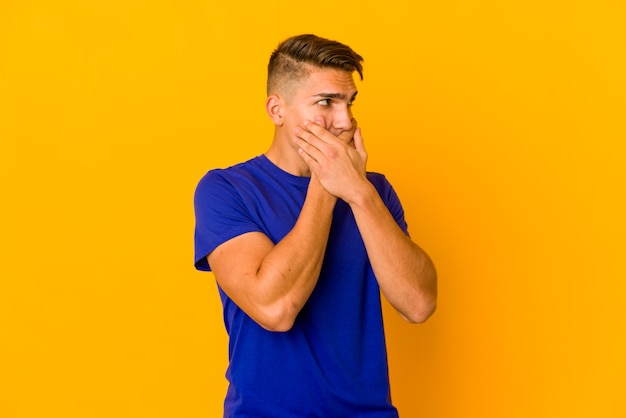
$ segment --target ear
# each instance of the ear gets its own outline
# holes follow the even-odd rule
[[[266,104],[266,110],[270,118],[276,126],[282,126],[284,123],[283,111],[284,109],[285,103],[284,99],[280,96],[276,94],[273,94],[267,97]]]

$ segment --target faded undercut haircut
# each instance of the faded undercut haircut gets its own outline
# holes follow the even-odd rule
[[[305,34],[288,38],[280,44],[272,54],[269,61],[268,67],[267,94],[284,93],[297,81],[309,75],[314,68],[333,68],[342,70],[352,73],[357,71],[362,81],[363,77],[363,68],[361,63],[364,59],[348,46],[341,43],[323,38],[310,34]]]

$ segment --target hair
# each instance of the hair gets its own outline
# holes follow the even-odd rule
[[[357,71],[362,81],[363,77],[362,57],[346,45],[310,34],[305,34],[291,37],[281,42],[271,55],[268,66],[267,93],[268,95],[291,86],[295,82],[309,75],[314,68],[333,68],[343,70],[351,73]]]

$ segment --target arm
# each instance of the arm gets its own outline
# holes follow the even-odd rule
[[[384,295],[405,320],[410,322],[421,323],[430,317],[436,308],[437,286],[436,272],[433,263],[427,254],[402,231],[390,213],[374,187],[369,182],[362,192],[350,204],[366,248],[374,272]]]
[[[275,246],[268,237],[258,232],[245,233],[222,244],[209,254],[208,259],[217,281],[226,294],[244,311],[261,326],[272,331],[286,331],[290,329],[297,315],[308,299],[317,281],[322,264],[336,198],[325,191],[313,175],[302,210],[292,230]]]
[[[366,177],[365,170],[367,156],[359,128],[354,135],[354,146],[343,142],[319,125],[308,123],[296,131],[295,143],[300,147],[300,154],[313,173],[317,174],[322,184],[330,193],[347,202],[351,207],[366,248],[373,270],[384,295],[405,320],[412,322],[422,322],[429,318],[436,308],[437,280],[434,265],[426,253],[418,246],[400,229],[375,189]]]

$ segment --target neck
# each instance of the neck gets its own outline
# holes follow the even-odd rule
[[[277,129],[275,132],[273,141],[265,155],[270,161],[283,170],[293,175],[303,177],[311,177],[310,169],[299,154],[297,148],[293,143],[290,138],[281,131]]]

